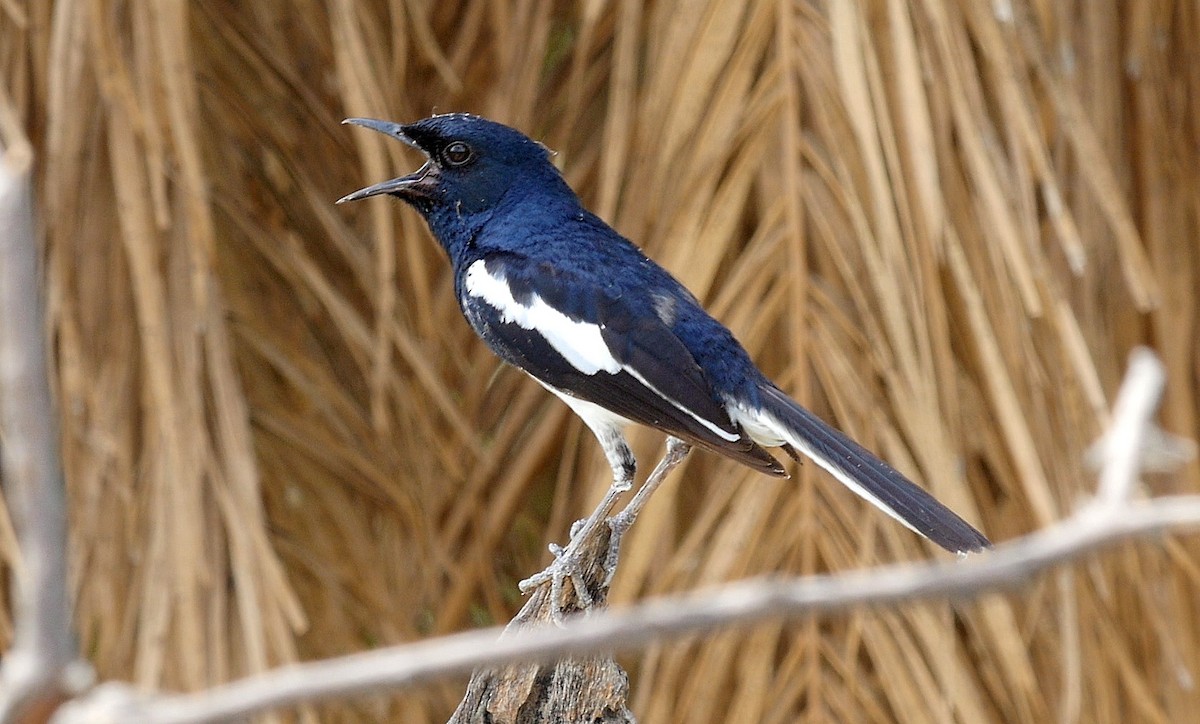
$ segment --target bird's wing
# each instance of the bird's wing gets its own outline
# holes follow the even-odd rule
[[[707,378],[685,346],[651,309],[639,310],[609,292],[602,283],[546,263],[536,263],[515,254],[495,254],[469,264],[460,288],[461,302],[469,322],[498,355],[561,394],[594,403],[623,418],[649,426],[726,455],[769,474],[785,475],[779,463],[739,429],[713,394]]]

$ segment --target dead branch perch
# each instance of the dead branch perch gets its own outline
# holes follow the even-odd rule
[[[497,669],[478,670],[473,673],[467,691],[448,724],[472,724],[529,721],[579,722],[611,724],[636,721],[626,703],[629,687],[627,674],[608,653],[582,657],[570,657],[547,663],[516,663]],[[619,522],[596,527],[580,542],[583,567],[580,578],[588,590],[581,598],[573,587],[558,593],[550,580],[536,586],[528,601],[505,629],[505,636],[519,635],[565,621],[564,614],[578,616],[605,609],[610,582],[617,568],[620,538],[635,520],[654,491],[686,457],[691,447],[677,439],[669,439],[666,454],[619,516]],[[605,503],[593,514],[602,518],[609,513],[613,503]]]
[[[628,675],[607,652],[592,655],[572,656],[550,662],[514,663],[498,668],[488,668],[474,671],[465,694],[448,724],[474,724],[525,721],[596,722],[607,724],[635,721],[626,704],[629,688]],[[582,553],[586,565],[581,577],[591,592],[592,610],[603,610],[608,594],[604,565],[609,547],[609,526],[599,526],[593,535],[583,542]],[[521,610],[505,629],[503,636],[520,637],[555,624],[557,619],[551,587],[549,582],[538,587]],[[563,603],[575,609],[579,602],[571,586]]]

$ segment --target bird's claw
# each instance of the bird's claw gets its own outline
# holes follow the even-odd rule
[[[519,582],[518,586],[520,591],[527,594],[546,583],[550,583],[550,594],[551,616],[555,623],[563,623],[563,614],[567,607],[564,595],[564,581],[570,580],[575,593],[577,607],[582,610],[590,609],[594,602],[583,575],[583,562],[580,557],[575,538],[566,548],[551,543],[548,548],[554,557],[553,562],[543,570]]]
[[[576,595],[576,604],[579,609],[586,610],[592,607],[594,600],[588,588],[582,569],[583,563],[578,553],[576,536],[581,523],[586,522],[581,520],[572,525],[572,542],[566,547],[552,543],[547,547],[555,559],[547,568],[518,583],[520,591],[527,594],[542,585],[549,583],[553,620],[561,624],[566,605],[563,585],[565,580],[570,580]],[[620,513],[607,519],[606,523],[610,529],[610,537],[603,564],[604,576],[601,590],[606,590],[611,584],[618,567],[620,547],[624,536],[633,523],[635,516]]]
[[[590,553],[585,557],[588,546],[596,543],[594,536],[599,526],[606,523],[604,516],[611,508],[617,497],[632,488],[631,469],[628,476],[617,475],[601,503],[589,518],[579,520],[572,524],[570,531],[570,542],[565,548],[552,544],[548,547],[555,560],[544,570],[520,582],[519,587],[522,593],[528,593],[545,584],[550,583],[551,617],[557,623],[561,623],[567,607],[563,582],[569,579],[575,592],[575,609],[587,611],[596,604],[583,570],[592,561]],[[615,571],[616,554],[610,548],[603,560],[605,576],[600,591],[606,591]]]

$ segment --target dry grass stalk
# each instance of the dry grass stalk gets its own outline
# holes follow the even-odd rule
[[[695,289],[782,384],[1004,540],[1063,516],[1092,485],[1080,455],[1103,427],[1127,349],[1151,342],[1169,371],[1162,426],[1192,439],[1200,432],[1195,288],[1200,285],[1199,12],[1192,3],[1105,2],[1005,4],[891,0],[838,3],[724,2],[607,4],[424,2],[182,3],[2,0],[0,74],[36,146],[72,510],[74,590],[84,647],[102,675],[187,690],[273,665],[509,618],[516,580],[545,564],[541,551],[600,496],[608,470],[588,434],[538,388],[495,362],[457,318],[444,262],[414,216],[383,202],[342,213],[329,206],[341,193],[411,166],[403,150],[336,126],[347,114],[413,119],[435,110],[479,110],[546,140],[585,199]],[[962,609],[920,606],[666,646],[633,661],[634,709],[645,721],[860,721],[1181,720],[1194,712],[1200,649],[1197,543],[1184,539],[1095,562],[1021,592]],[[839,570],[931,552],[807,467],[794,483],[775,483],[704,454],[660,491],[627,542],[613,602],[762,572]],[[322,720],[443,721],[461,692],[450,687],[319,710]],[[1156,485],[1195,491],[1200,475],[1196,462]],[[662,441],[640,432],[634,447],[648,461]]]

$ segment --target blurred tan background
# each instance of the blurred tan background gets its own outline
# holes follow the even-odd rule
[[[189,691],[274,666],[506,621],[520,604],[515,582],[546,564],[545,543],[561,540],[609,482],[599,446],[562,404],[489,354],[459,318],[444,257],[414,213],[388,200],[334,208],[339,195],[417,167],[417,154],[376,134],[337,125],[347,115],[413,120],[439,110],[481,112],[544,141],[588,204],[680,277],[787,390],[924,484],[999,542],[1062,518],[1094,490],[1081,454],[1104,428],[1129,348],[1151,344],[1170,373],[1160,423],[1184,437],[1198,438],[1197,288],[1200,272],[1200,4],[1178,0],[583,1],[201,2],[0,0],[0,88],[34,142],[71,504],[73,588],[82,649],[103,677]],[[779,624],[656,648],[622,659],[633,676],[633,707],[643,722],[1184,722],[1200,708],[1200,540],[1181,537],[1122,548],[1000,596]],[[808,465],[783,482],[699,453],[659,492],[624,547],[614,604],[755,575],[833,571],[942,555]],[[462,690],[463,681],[299,711],[306,720],[444,722]],[[1196,463],[1147,481],[1150,493],[1198,492]],[[658,434],[634,437],[644,473],[663,446]],[[10,537],[0,537],[6,567],[15,556]]]

